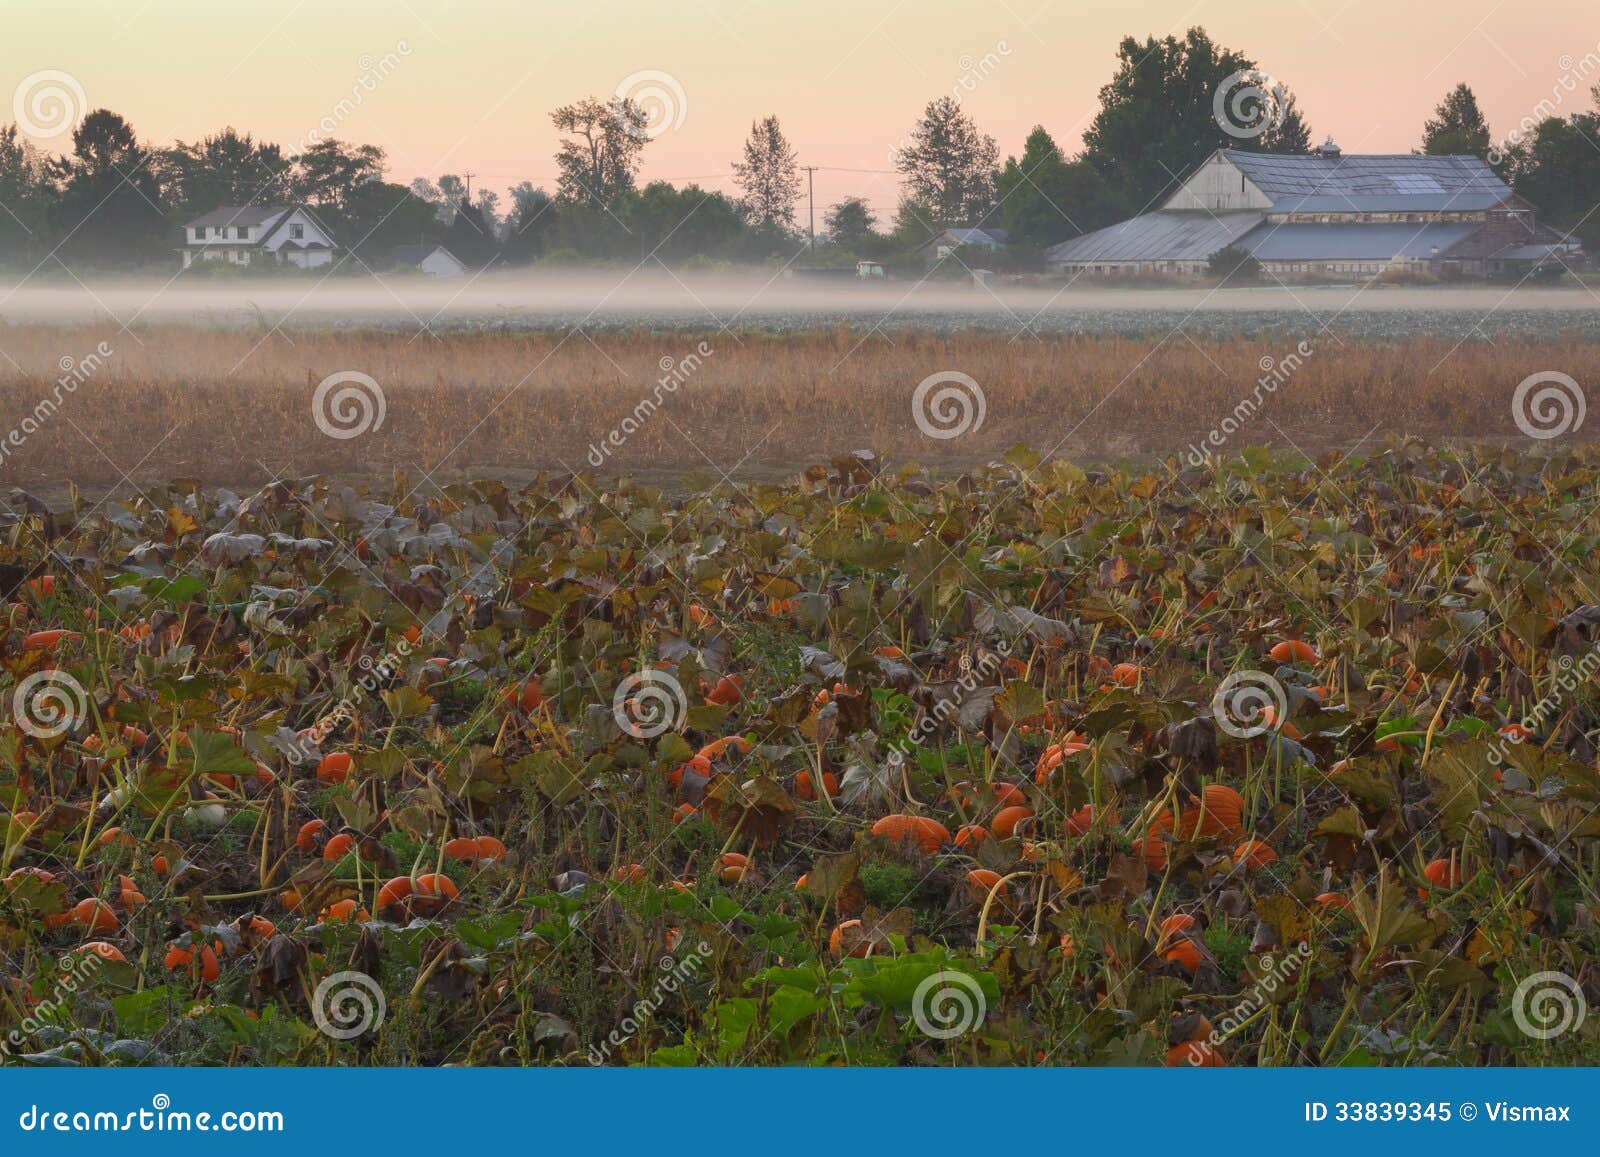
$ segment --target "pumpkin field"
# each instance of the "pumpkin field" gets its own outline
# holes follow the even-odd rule
[[[857,451],[772,480],[660,489],[626,476],[543,472],[525,483],[279,480],[251,493],[177,480],[125,497],[15,495],[4,531],[0,762],[0,1052],[6,1065],[1560,1065],[1600,1063],[1600,845],[1600,527],[1600,452],[1579,442],[1446,448],[1392,435],[1316,459],[1253,448],[1215,458],[1082,467],[1017,446],[962,474]]]

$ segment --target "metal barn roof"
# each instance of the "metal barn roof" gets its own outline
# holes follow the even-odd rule
[[[1399,223],[1367,224],[1263,224],[1238,242],[1239,247],[1247,250],[1259,261],[1388,260],[1395,257],[1426,258],[1440,254],[1482,227],[1478,222],[1462,223],[1407,224]]]
[[[1357,198],[1363,197],[1398,198],[1410,209],[1465,207],[1463,197],[1492,198],[1484,204],[1492,204],[1512,195],[1510,188],[1480,159],[1474,156],[1380,155],[1290,155],[1224,150],[1222,154],[1278,205],[1279,200],[1310,197]]]
[[[1264,221],[1261,212],[1231,212],[1215,214],[1202,211],[1164,211],[1150,213],[1063,242],[1049,250],[1048,259],[1057,263],[1090,262],[1201,261],[1236,241]]]

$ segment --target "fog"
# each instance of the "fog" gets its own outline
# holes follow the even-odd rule
[[[1585,288],[1333,286],[1135,288],[1077,285],[897,280],[875,283],[776,271],[723,274],[670,272],[657,268],[579,272],[515,271],[444,280],[418,276],[257,276],[157,279],[44,277],[0,279],[0,324],[110,321],[120,326],[191,323],[231,327],[307,327],[376,326],[406,329],[618,327],[797,328],[836,325],[958,327],[1074,332],[1139,328],[1138,315],[1150,315],[1150,325],[1164,324],[1171,314],[1282,316],[1319,324],[1356,315],[1390,314],[1377,328],[1430,331],[1429,315],[1468,329],[1481,317],[1554,312],[1548,323],[1558,328],[1594,319],[1597,297]],[[1407,325],[1394,315],[1420,313]]]

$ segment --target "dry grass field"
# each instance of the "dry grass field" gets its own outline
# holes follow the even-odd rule
[[[648,475],[722,470],[738,476],[769,475],[865,446],[892,458],[955,468],[983,462],[1017,442],[1084,461],[1182,453],[1238,414],[1227,448],[1267,443],[1314,452],[1397,430],[1436,439],[1519,439],[1510,404],[1518,382],[1541,370],[1580,374],[1594,348],[1578,339],[1457,343],[1430,339],[1355,343],[1328,336],[1297,351],[1292,340],[1007,339],[1004,335],[830,332],[785,337],[759,334],[449,334],[437,337],[366,331],[248,332],[162,325],[121,332],[108,325],[17,326],[0,332],[0,403],[8,415],[39,414],[32,427],[0,431],[0,479],[17,485],[95,485],[186,476],[240,486],[280,474],[377,474],[400,468],[441,478],[587,469]],[[352,438],[329,437],[314,422],[313,399],[320,381],[343,370],[368,374],[383,392],[383,424]],[[964,372],[982,389],[984,418],[956,437],[932,438],[912,420],[917,383],[940,370]],[[83,381],[63,391],[68,357]],[[81,368],[98,347],[110,351],[91,372]]]

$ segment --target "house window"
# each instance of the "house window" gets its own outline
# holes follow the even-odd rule
[[[289,234],[291,239],[299,240],[303,238],[304,234],[304,227],[300,224],[291,224],[289,228]]]
[[[196,240],[204,240],[206,235],[206,227],[202,226],[198,226],[194,228],[194,236]]]
[[[237,226],[235,229],[235,235],[236,239],[243,240],[248,238],[249,229],[245,226]]]

